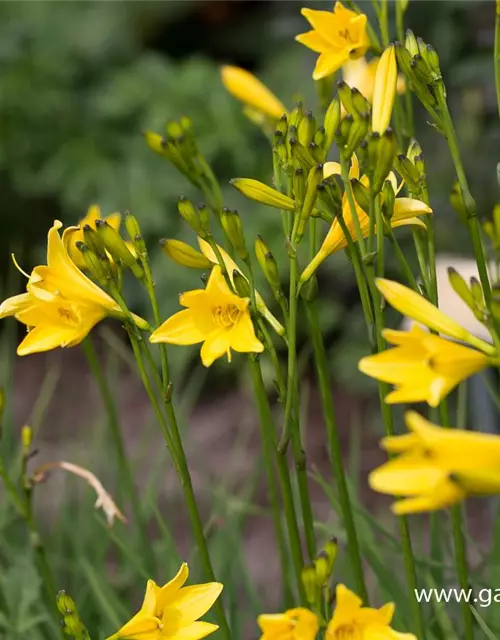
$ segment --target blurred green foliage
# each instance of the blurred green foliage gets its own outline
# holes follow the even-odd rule
[[[227,182],[234,176],[250,176],[271,181],[271,159],[266,139],[242,114],[240,105],[227,94],[219,79],[218,63],[226,61],[247,66],[264,79],[286,104],[291,105],[300,86],[308,106],[315,105],[314,88],[310,75],[315,54],[294,43],[293,36],[305,27],[296,2],[50,2],[37,3],[1,2],[0,7],[0,119],[3,134],[0,155],[1,216],[4,230],[0,237],[0,267],[5,272],[9,252],[14,249],[26,268],[43,258],[46,231],[55,217],[70,225],[82,217],[91,203],[99,203],[104,215],[116,210],[131,210],[138,217],[151,251],[164,316],[177,309],[177,292],[199,286],[196,273],[171,265],[156,244],[161,236],[193,240],[176,212],[175,201],[182,194],[199,201],[200,195],[162,159],[147,149],[140,133],[148,128],[162,133],[167,120],[186,114],[193,120],[200,147],[221,182],[226,205],[240,208],[249,240],[258,232],[265,237],[279,260],[284,254],[279,218],[273,210],[256,207],[232,191]],[[499,134],[492,74],[492,2],[442,2],[410,2],[405,22],[438,49],[479,214],[488,216],[499,194],[494,188]],[[323,319],[339,358],[336,369],[346,382],[353,382],[358,354],[347,345],[366,345],[349,263],[341,255],[330,258],[319,276],[327,282]],[[431,200],[435,211],[438,248],[459,253],[466,245],[467,235],[449,207],[448,197],[454,177],[445,142],[426,122],[423,111],[416,105],[417,134],[426,155]],[[134,289],[128,292],[131,304],[141,312],[141,300]],[[331,3],[317,2],[315,6],[329,8]],[[370,14],[371,6],[367,3],[362,7]]]

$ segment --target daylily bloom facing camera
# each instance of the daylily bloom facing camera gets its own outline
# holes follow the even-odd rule
[[[313,73],[313,80],[319,80],[334,73],[350,60],[357,59],[364,55],[370,45],[369,38],[366,31],[367,16],[363,14],[359,14],[344,7],[341,2],[335,2],[333,12],[315,10],[306,8],[302,9],[301,13],[309,22],[314,29],[310,31],[296,36],[296,40],[307,47],[320,54]]]
[[[197,620],[209,610],[219,596],[223,588],[222,584],[216,582],[183,587],[189,576],[188,566],[184,562],[175,577],[161,588],[152,580],[148,580],[145,597],[140,611],[116,633],[111,636],[106,640],[199,640],[209,635],[218,629],[217,625]]]
[[[414,411],[406,412],[405,420],[410,433],[383,438],[380,445],[390,453],[397,456],[373,471],[369,477],[370,486],[376,491],[402,498],[393,504],[392,509],[395,514],[403,514],[443,509],[462,500],[468,495],[500,494],[500,436],[440,427],[431,423]]]
[[[256,337],[249,310],[249,298],[241,298],[231,291],[223,276],[219,266],[214,266],[205,289],[189,291],[180,296],[180,304],[186,308],[165,321],[150,337],[152,343],[164,342],[179,345],[190,345],[202,342],[201,357],[203,364],[208,367],[217,359],[226,354],[231,361],[231,349],[240,352],[263,352],[264,346]]]

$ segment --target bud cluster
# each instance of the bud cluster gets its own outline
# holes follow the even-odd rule
[[[331,538],[325,545],[314,561],[310,564],[305,566],[302,571],[302,581],[308,604],[313,608],[320,609],[324,589],[327,588],[333,572],[338,552],[338,542],[336,538]]]

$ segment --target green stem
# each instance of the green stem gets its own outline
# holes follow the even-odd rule
[[[292,425],[292,413],[295,399],[296,359],[296,330],[297,308],[297,284],[298,268],[296,256],[290,256],[290,281],[289,312],[287,332],[288,344],[288,359],[287,382],[287,389],[283,429],[278,449],[281,454],[285,454],[290,440]],[[290,249],[290,251],[295,251],[295,249]]]
[[[467,217],[468,226],[473,246],[473,249],[484,294],[486,305],[489,307],[491,303],[491,290],[486,263],[485,255],[481,237],[480,228],[477,216],[476,204],[470,192],[461,157],[456,134],[446,100],[444,86],[442,83],[438,85],[436,93],[439,107],[442,115],[441,124],[447,140],[458,181]]]
[[[366,249],[362,231],[352,190],[349,178],[349,171],[347,163],[342,154],[340,154],[341,175],[351,214],[354,223],[356,235],[356,239],[358,243],[361,256],[366,255]]]
[[[33,515],[32,508],[31,493],[32,487],[25,481],[25,495],[24,499],[18,492],[7,472],[2,461],[0,459],[0,478],[16,509],[25,522],[30,535],[30,542],[35,554],[35,558],[38,571],[42,581],[48,606],[58,626],[60,621],[60,615],[56,606],[56,599],[57,591],[52,571],[48,561],[45,548],[35,520]],[[61,637],[64,638],[65,636],[61,629]]]
[[[464,533],[464,514],[460,505],[455,505],[450,508],[455,554],[455,561],[460,588],[466,590],[470,588],[468,573],[467,551]],[[464,640],[473,640],[474,636],[473,627],[473,615],[469,603],[463,601],[461,605],[464,624]],[[440,404],[442,426],[450,428],[449,408],[446,400]],[[460,413],[457,417],[457,424],[461,424],[465,423],[465,417]],[[466,409],[466,403],[459,402],[459,408]]]
[[[393,248],[410,287],[416,292],[420,292],[418,285],[412,270],[408,263],[404,254],[394,234],[390,224],[385,223],[386,233]]]
[[[293,566],[301,601],[305,604],[305,595],[301,577],[304,564],[296,511],[294,503],[291,481],[286,458],[277,451],[277,438],[272,414],[263,380],[259,362],[252,355],[249,360],[252,377],[254,393],[256,397],[260,420],[263,425],[263,429],[275,453],[279,479],[280,483],[291,552]]]
[[[125,486],[130,498],[134,518],[142,537],[142,551],[147,556],[148,566],[151,571],[155,566],[155,560],[152,548],[147,537],[147,520],[142,509],[132,471],[127,457],[116,405],[113,395],[100,364],[91,338],[87,337],[82,344],[84,353],[101,395],[107,415],[113,443],[117,458],[119,473],[119,487]]]
[[[191,524],[206,576],[209,581],[216,581],[202,522],[197,503],[175,411],[172,402],[172,385],[170,377],[167,353],[165,344],[160,343],[160,351],[162,374],[162,384],[163,398],[170,430],[167,425],[149,381],[142,358],[140,347],[137,341],[137,336],[130,332],[130,336],[133,343],[135,357],[142,362],[140,366],[144,383],[151,402],[159,419],[166,441],[170,443],[169,449],[176,462],[176,467],[179,473],[190,518]],[[156,325],[160,326],[160,318],[157,298],[155,292],[154,283],[148,262],[145,258],[142,262],[145,269],[145,283],[152,307]],[[230,632],[221,600],[219,598],[214,605],[214,610],[223,635],[229,640]],[[143,347],[148,351],[146,343]]]
[[[382,42],[384,48],[388,46],[389,42],[388,17],[388,0],[381,0],[381,8],[379,17],[381,34]]]
[[[356,592],[368,607],[368,595],[365,583],[360,549],[353,512],[348,490],[345,471],[343,464],[342,453],[332,396],[332,389],[329,376],[327,359],[318,316],[317,305],[313,302],[306,304],[307,315],[312,337],[317,374],[329,446],[332,469],[339,494],[339,500],[342,513],[342,518],[348,541],[348,551],[356,587]]]
[[[413,93],[407,86],[405,93],[406,112],[405,127],[405,135],[410,139],[413,135]],[[397,38],[400,43],[404,45],[405,40],[404,25],[404,13],[402,0],[396,0],[395,4],[396,16],[396,28]],[[397,101],[401,100],[397,95],[396,100]]]
[[[495,81],[496,87],[497,103],[500,116],[500,4],[499,0],[497,0],[496,5],[495,30],[494,53],[494,59]]]

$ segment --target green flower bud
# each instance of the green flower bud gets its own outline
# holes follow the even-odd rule
[[[357,112],[354,105],[351,88],[347,83],[343,81],[339,81],[337,84],[337,89],[338,95],[343,106],[346,112],[354,116]]]
[[[391,181],[387,180],[384,183],[381,194],[382,196],[381,200],[382,204],[381,206],[382,214],[386,220],[390,221],[392,218],[394,213],[395,195],[394,189]]]
[[[484,308],[485,305],[483,289],[481,284],[477,278],[473,277],[470,280],[470,288],[471,292],[474,302],[475,306],[479,308]],[[498,294],[499,290],[497,285],[497,288],[494,297],[498,298]]]
[[[295,138],[290,138],[289,143],[291,154],[294,161],[306,171],[309,172],[313,166],[314,167],[317,162],[311,153]]]
[[[406,32],[405,44],[405,48],[406,48],[412,57],[420,53],[420,49],[416,38],[413,32],[409,28]]]
[[[292,179],[294,197],[297,207],[301,207],[303,203],[305,197],[306,189],[306,180],[304,174],[304,170],[300,167],[295,170]]]
[[[439,57],[435,49],[430,45],[426,45],[426,61],[433,75],[435,81],[441,80],[442,76],[440,68]]]
[[[313,140],[316,129],[316,121],[311,111],[307,111],[304,115],[300,122],[298,126],[298,138],[300,143],[306,148]]]
[[[178,201],[178,210],[180,215],[187,223],[200,237],[204,237],[206,234],[202,224],[197,210],[192,202],[183,196],[181,196]]]
[[[243,298],[250,298],[251,296],[250,286],[248,281],[236,268],[233,272],[233,277],[234,287],[238,295]]]
[[[288,148],[285,139],[280,139],[276,140],[273,146],[273,151],[277,156],[281,165],[285,167],[288,162]]]
[[[324,151],[324,147],[326,139],[326,132],[324,126],[320,126],[317,130],[314,137],[314,142],[320,149]]]
[[[354,198],[363,211],[368,214],[370,207],[370,196],[369,189],[365,186],[357,179],[353,178],[350,182]]]
[[[420,176],[411,160],[403,154],[400,154],[395,161],[395,168],[407,184],[411,192],[416,193],[420,192]]]
[[[302,569],[301,578],[305,593],[307,602],[311,607],[315,607],[318,603],[320,598],[320,591],[317,584],[315,564],[309,564]]]
[[[288,122],[290,127],[294,127],[298,128],[301,121],[304,116],[303,104],[300,100],[295,107],[289,115]]]
[[[344,147],[347,142],[352,125],[353,127],[354,119],[351,114],[347,114],[343,119],[334,136],[336,142],[340,147]]]
[[[112,278],[109,261],[101,259],[86,245],[82,242],[76,242],[76,248],[81,252],[86,268],[92,277],[102,288],[107,288]]]
[[[319,554],[315,561],[316,573],[316,578],[318,586],[322,586],[326,584],[329,580],[331,576],[333,566],[330,558],[327,553],[323,549]]]
[[[452,267],[448,267],[448,276],[450,284],[453,289],[457,294],[467,305],[470,309],[474,311],[476,304],[474,297],[471,290],[463,277]]]
[[[399,69],[410,79],[412,78],[412,73],[411,66],[412,56],[406,47],[401,43],[396,41],[394,44],[396,53],[397,64]]]
[[[377,149],[377,161],[373,173],[373,177],[370,183],[370,188],[373,194],[377,194],[381,189],[383,184],[392,168],[397,149],[397,144],[395,136],[391,129],[387,129],[379,139]]]
[[[325,137],[326,135],[324,148],[326,153],[328,152],[333,142],[335,134],[339,126],[341,117],[341,107],[339,98],[334,98],[331,102],[327,110],[324,121]]]
[[[248,252],[246,247],[241,219],[236,210],[231,210],[227,208],[224,208],[221,213],[221,224],[225,232],[227,237],[231,243],[240,259],[245,261],[248,257]]]
[[[316,199],[318,185],[323,179],[323,164],[318,164],[310,170],[307,180],[306,187],[306,191],[303,204],[299,216],[298,222],[292,242],[299,242],[303,237],[308,220],[313,210]]]
[[[56,604],[59,611],[63,616],[68,615],[72,613],[76,610],[76,605],[73,599],[62,590],[57,593],[56,600]]]
[[[255,242],[255,252],[257,260],[266,279],[274,293],[282,296],[281,283],[277,263],[273,255],[260,235],[257,235]]]
[[[355,119],[350,129],[345,148],[345,155],[350,158],[361,142],[367,135],[370,125],[370,115],[368,111]]]
[[[356,87],[351,88],[351,94],[353,106],[355,111],[357,115],[362,116],[370,113],[371,106],[367,99],[366,99]]]
[[[415,162],[415,158],[420,155],[422,154],[422,149],[420,145],[417,140],[413,138],[410,142],[407,152],[407,156],[410,161],[414,164]]]
[[[109,261],[106,253],[106,249],[103,241],[99,234],[89,225],[84,225],[83,230],[83,236],[85,245],[101,260],[105,261]]]
[[[104,220],[97,220],[95,224],[97,233],[103,242],[106,249],[111,255],[115,261],[121,263],[126,267],[130,268],[135,277],[141,279],[144,275],[143,269],[138,263],[136,258],[129,249],[118,232],[114,229]]]
[[[338,551],[339,547],[337,538],[333,537],[328,540],[328,541],[324,546],[324,551],[329,558],[331,566],[331,572],[333,572],[334,565],[338,555]]]
[[[126,230],[134,249],[139,257],[145,258],[147,255],[147,248],[145,243],[142,237],[140,227],[137,220],[135,216],[128,212],[126,212],[125,219],[125,226]]]
[[[280,132],[285,137],[288,129],[288,119],[286,114],[283,114],[276,124],[276,132]]]
[[[308,146],[308,150],[315,160],[317,163],[322,162],[324,154],[323,154],[322,150],[315,142],[311,142]]]

